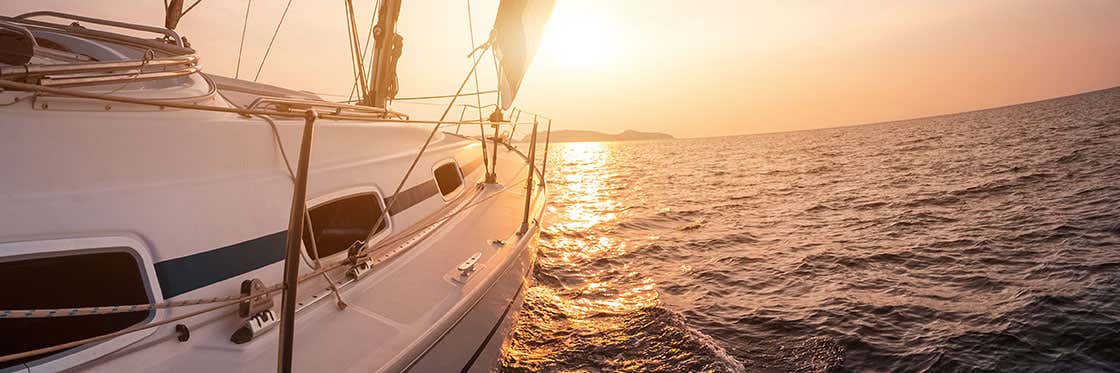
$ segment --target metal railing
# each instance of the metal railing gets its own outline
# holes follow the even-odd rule
[[[276,110],[282,110],[289,111],[293,110],[326,109],[335,115],[346,115],[350,117],[368,115],[372,119],[382,119],[390,117],[394,117],[408,120],[409,116],[405,114],[382,108],[367,106],[363,106],[325,101],[302,99],[271,97],[259,97],[250,103],[247,109],[253,110],[270,107]]]
[[[192,74],[199,71],[197,67],[199,59],[192,49],[186,47],[182,37],[174,31],[165,28],[141,25],[51,11],[36,11],[12,17],[0,16],[0,27],[26,34],[35,50],[54,51],[39,46],[32,30],[47,30],[81,35],[94,39],[108,40],[151,50],[144,58],[114,61],[80,62],[61,64],[32,64],[0,67],[0,79],[52,86],[95,84],[138,80],[167,78]],[[162,35],[166,41],[146,39],[105,31],[90,29],[80,25],[77,21]],[[69,25],[32,19],[50,17],[74,21]],[[106,73],[98,76],[89,76],[93,73]],[[155,51],[160,51],[158,58]]]
[[[142,59],[117,61],[73,63],[67,64],[7,66],[0,67],[0,80],[10,80],[36,83],[48,75],[59,75],[104,72],[118,72],[124,70],[163,69],[153,71],[123,74],[119,80],[128,80],[131,76],[157,73],[179,72],[191,69],[195,69],[199,60],[195,54],[154,58],[146,60]],[[61,79],[53,79],[57,81]]]
[[[319,118],[389,122],[436,124],[392,195],[398,196],[405,182],[442,124],[463,124],[463,115],[458,122],[441,120],[435,121],[411,120],[405,115],[387,109],[313,100],[272,97],[259,97],[246,108],[198,105],[172,101],[125,97],[57,88],[50,85],[96,83],[152,77],[162,77],[196,73],[198,57],[192,53],[139,60],[81,63],[61,65],[31,65],[0,68],[0,88],[115,102],[256,116],[293,118],[302,117],[305,121],[293,193],[288,232],[302,232],[309,158],[315,120]],[[284,267],[284,283],[280,286],[268,289],[269,294],[283,290],[279,356],[281,370],[290,369],[298,284],[311,277],[298,275],[298,257],[301,234],[288,234]],[[40,349],[0,357],[0,362],[64,349],[104,340],[139,330],[147,329],[195,316],[239,303],[238,299],[211,302],[215,306],[162,321],[135,326],[107,334]],[[544,145],[547,153],[551,120],[534,114],[529,154],[525,158],[529,168],[526,183],[525,208],[518,233],[523,235],[530,229],[529,220],[534,194],[534,176],[540,176],[539,189],[543,190],[547,155],[541,169],[536,168],[536,151],[539,119],[550,120]],[[156,28],[76,16],[53,12],[35,12],[16,17],[21,23],[47,25],[73,32],[77,29],[94,32],[78,26],[65,26],[24,19],[37,16],[49,16],[160,33],[176,41],[178,47],[184,47],[181,38],[171,30],[169,35]],[[473,123],[489,123],[494,129],[494,153],[488,181],[495,180],[497,157],[497,144],[501,141],[499,129],[504,126],[512,126],[506,143],[511,149],[521,111],[519,109],[513,122],[491,122],[481,119]],[[51,75],[79,74],[95,72],[115,72],[109,75],[77,77],[56,77]],[[480,130],[479,138],[485,160],[486,134]],[[343,264],[315,270],[315,275],[341,268]],[[101,37],[126,38],[120,35],[97,31]],[[396,200],[395,196],[383,211],[388,212]],[[472,74],[483,55],[479,55],[471,69]],[[454,98],[444,113],[445,118],[454,104]],[[467,82],[465,78],[456,96],[460,95]],[[378,226],[384,217],[384,212],[373,226]],[[13,18],[0,17],[2,21],[12,22]],[[329,109],[317,115],[316,109]],[[124,74],[120,70],[136,70]],[[393,120],[390,116],[404,119]]]
[[[150,26],[129,23],[76,15],[67,13],[52,11],[36,11],[18,15],[14,18],[20,20],[30,21],[30,18],[39,17],[51,17],[84,22],[126,29],[132,30],[149,32],[163,35],[167,38],[174,41],[176,46],[185,47],[182,37],[176,32],[167,28]],[[85,29],[80,26],[75,25],[65,26],[69,29],[78,28]],[[43,22],[56,26],[62,25]]]

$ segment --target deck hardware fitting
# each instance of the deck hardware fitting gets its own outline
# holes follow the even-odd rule
[[[265,333],[279,324],[276,315],[270,310],[266,310],[246,320],[241,327],[234,332],[230,337],[230,341],[236,344],[244,344]]]
[[[177,334],[177,340],[180,342],[187,342],[190,338],[190,330],[186,325],[182,324],[178,324],[174,327]]]
[[[477,252],[467,259],[458,266],[457,269],[460,273],[460,277],[465,277],[471,274],[475,270],[477,262],[481,258],[482,252]]]
[[[363,278],[369,274],[372,268],[373,264],[373,260],[368,258],[365,260],[355,264],[346,272],[346,276],[350,279],[355,281]]]
[[[240,303],[238,313],[240,317],[247,318],[256,315],[273,307],[273,300],[266,287],[260,279],[254,278],[242,282],[240,291],[242,296],[256,296]]]

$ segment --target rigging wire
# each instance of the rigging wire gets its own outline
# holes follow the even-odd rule
[[[309,209],[303,208],[302,219],[307,231],[307,239],[306,250],[300,250],[302,262],[314,271],[320,270],[322,268],[312,221],[310,216]],[[278,128],[272,119],[262,115],[257,116],[263,119],[270,125],[274,139],[279,149],[285,165],[293,184],[297,182],[297,178],[291,166],[279,134]],[[329,275],[326,271],[322,271],[322,275],[336,299],[337,303],[340,308],[345,308],[345,303],[341,296],[337,284]]]
[[[377,25],[377,21],[378,13],[382,5],[381,0],[376,0],[371,17],[370,24],[367,33],[367,38],[362,48],[362,54],[368,58],[368,71],[367,76],[372,76],[374,67],[373,54],[371,54],[369,50],[375,26]],[[358,82],[356,79],[352,85],[352,89],[347,102],[355,102],[353,97],[358,87]]]
[[[278,284],[266,289],[264,294],[254,294],[243,296],[231,296],[147,304],[46,310],[5,310],[0,313],[0,318],[15,317],[62,317],[70,315],[115,313],[219,303],[214,306],[167,319],[134,326],[114,332],[53,346],[8,355],[0,356],[1,362],[62,350],[116,337],[137,331],[149,329],[172,323],[206,313],[212,312],[264,295],[270,295],[281,290],[284,284]],[[373,226],[378,226],[396,201],[404,182],[412,171],[448,113],[454,105],[454,98],[433,129],[397,188],[393,198]],[[504,188],[496,192],[432,222],[413,232],[418,232],[446,221],[463,212],[513,188]],[[327,272],[343,267],[345,261],[323,268],[320,264],[319,269],[299,278],[298,284],[321,274],[326,278],[339,302],[340,307],[343,306],[340,294],[330,278],[326,276]],[[256,115],[268,121],[274,130],[273,134],[278,141],[278,132],[272,120],[255,111],[241,108],[221,110],[208,107],[170,104],[171,107],[180,106],[202,110],[236,112]],[[64,90],[57,90],[44,87],[38,87],[37,91],[53,91],[57,94],[112,100],[125,100],[111,96],[89,94]],[[366,248],[362,252],[384,248],[407,238],[413,233],[398,236]],[[474,62],[472,70],[460,85],[460,92],[466,85],[481,59],[481,54]],[[0,82],[0,86],[9,86],[13,88],[36,88],[28,84]],[[285,165],[291,173],[290,163],[285,159]],[[147,103],[147,100],[134,100],[138,103]],[[281,144],[281,153],[286,159],[286,155]]]
[[[438,122],[432,129],[427,138],[400,181],[394,192],[393,196],[373,225],[375,227],[380,226],[398,200],[401,191],[405,183],[428,147],[441,126]],[[478,65],[484,54],[480,54],[474,60],[471,69],[461,83],[456,94],[462,93],[469,80],[470,76],[475,75],[477,70]],[[439,121],[442,122],[454,106],[456,97],[452,97],[452,101],[448,104]],[[485,149],[485,137],[483,131],[482,141],[484,151]],[[485,151],[483,156],[485,164]]]
[[[279,283],[266,288],[263,293],[248,295],[234,295],[230,296],[166,301],[159,303],[71,308],[41,309],[0,310],[0,319],[35,318],[52,318],[139,312],[155,309],[164,309],[195,306],[233,301],[240,302],[282,290],[283,284]],[[413,226],[397,235],[383,240],[363,251],[376,251],[412,238],[430,228],[447,221],[454,217],[515,188],[503,188],[475,201],[477,195],[473,196],[466,205],[443,216],[420,225]],[[344,267],[348,263],[340,262],[304,275],[298,281],[302,283],[324,273]],[[10,355],[0,356],[0,362],[21,358],[34,351]],[[93,338],[86,343],[121,335],[113,334]],[[176,317],[173,321],[165,320],[148,327],[153,327],[182,319]],[[527,180],[527,176],[507,184],[515,185]],[[60,349],[65,349],[70,347],[53,346]],[[132,331],[142,330],[147,328],[138,328]]]
[[[245,13],[241,38],[238,54],[237,64],[235,70],[235,79],[239,78],[239,73],[241,62],[248,21],[249,17],[252,0],[248,0]]]
[[[501,85],[501,78],[502,80],[501,70],[496,53],[491,52],[491,55],[493,59],[494,69],[495,67],[495,74],[496,84],[500,89]],[[500,104],[502,101],[502,95],[498,88],[493,91],[497,92],[496,103]]]
[[[350,57],[350,61],[353,85],[351,93],[351,99],[355,99],[353,97],[356,92],[358,93],[356,100],[361,101],[365,93],[366,92],[357,92],[358,88],[358,74],[355,59],[356,59],[354,49],[352,44],[354,31],[349,21],[350,15],[350,7],[344,5],[345,16],[347,19],[346,25],[347,31],[347,45],[348,53]]]
[[[312,222],[308,210],[304,210],[304,223],[308,229],[308,233],[310,245],[306,251],[301,250],[301,254],[307,266],[313,270],[317,270],[321,268]],[[292,181],[295,182],[296,176],[280,137],[278,128],[274,121],[269,117],[265,115],[254,115],[268,123],[272,131],[273,138],[278,148],[285,166]],[[234,106],[240,109],[244,108],[228,98],[218,90],[217,94]],[[308,251],[314,254],[314,259],[309,255]]]
[[[180,16],[184,16],[202,2],[202,0],[197,0],[185,10],[181,12]]]
[[[485,133],[483,122],[483,115],[481,107],[481,95],[475,95],[478,108],[480,136],[484,166],[488,179],[491,172],[489,163],[487,160],[487,151]],[[476,47],[475,37],[473,31],[473,15],[470,4],[470,0],[466,0],[468,26],[471,45],[472,50],[471,54],[475,53],[481,46]],[[471,73],[473,74],[476,91],[480,90],[480,86],[476,67],[472,69]],[[475,66],[479,63],[476,59]],[[481,59],[482,53],[478,58]]]
[[[434,99],[447,98],[451,98],[457,95],[450,95],[421,96],[414,97],[394,98],[395,101],[422,100]],[[480,91],[464,93],[457,96],[463,96],[479,95],[495,93],[499,91],[495,89],[495,90]]]
[[[280,20],[277,25],[271,38],[267,48],[256,73],[253,80],[255,83],[258,79],[260,74],[263,67],[266,63],[272,47],[274,42],[283,23],[285,19],[291,4],[293,0],[288,0]]]
[[[361,97],[368,96],[369,90],[365,77],[364,58],[357,26],[355,19],[356,15],[354,11],[352,0],[345,0],[347,7],[348,26],[351,31],[348,33],[351,38],[351,47],[353,60],[356,64],[355,68],[358,74],[355,78],[360,84],[362,92]]]
[[[303,118],[305,114],[297,112],[257,109],[246,109],[207,105],[192,104],[163,100],[157,100],[109,95],[74,90],[43,86],[0,79],[0,87],[15,90],[82,98],[166,108],[173,108],[237,114],[248,116],[255,115],[267,115],[288,118]],[[373,120],[386,123],[433,124],[457,124],[462,122],[439,120],[397,119],[380,117],[372,118],[368,116],[358,115],[336,114],[332,112],[321,113],[321,118],[337,120]],[[215,85],[211,83],[211,90],[206,96],[212,95],[216,90]]]
[[[110,338],[141,330],[152,328],[217,310],[221,308],[260,296],[260,293],[248,296],[236,297],[213,298],[206,300],[193,300],[184,302],[196,302],[192,304],[174,301],[153,305],[137,305],[155,308],[166,308],[178,306],[196,305],[223,302],[216,306],[164,320],[121,330],[116,332],[59,345],[6,356],[0,356],[0,362],[22,357],[69,348],[96,341]],[[237,112],[241,114],[252,114],[268,121],[272,128],[274,137],[278,144],[290,175],[292,171],[283,146],[280,142],[278,131],[272,120],[261,114],[285,114],[283,113],[266,113],[261,111],[246,109],[232,110],[214,107],[206,107],[198,105],[180,105],[169,102],[162,103],[145,100],[128,100],[107,95],[100,95],[69,93],[73,96],[143,104],[191,109],[228,112]],[[374,226],[379,226],[397,199],[401,188],[428,146],[454,104],[455,99],[462,95],[462,90],[470,77],[474,78],[476,90],[479,86],[477,66],[483,56],[479,55],[475,60],[470,72],[460,86],[459,91],[452,98],[440,119],[433,128],[427,139],[398,186],[393,198],[380,216],[378,221]],[[290,8],[292,0],[288,0],[286,7],[270,41],[263,58],[254,77],[254,82],[258,79],[274,42]],[[358,51],[356,58],[358,66],[362,65],[371,38],[367,38],[365,47],[358,49],[357,30],[353,18],[352,7],[350,13],[350,27],[353,31],[351,37],[354,49]],[[503,192],[514,189],[505,188],[475,203],[468,204],[465,208],[450,214],[433,222],[429,226],[445,221],[470,207],[477,205]],[[340,263],[324,269],[318,261],[316,249],[315,271],[301,278],[301,282],[319,274],[326,276],[326,271],[341,268]],[[237,69],[234,76],[239,75],[239,71],[251,1],[249,0],[246,10],[241,42],[239,49]],[[469,0],[467,0],[468,16],[472,49],[483,48],[490,43],[486,43],[476,48],[473,32],[473,24]],[[480,131],[484,133],[481,100],[480,96],[485,92],[475,92],[476,100],[479,116]],[[384,247],[390,242],[395,242],[406,237],[404,235],[380,244],[376,248]],[[282,284],[267,289],[267,294],[275,293],[282,288]],[[486,158],[485,135],[482,134],[482,146],[484,161]],[[187,9],[188,12],[202,1],[198,0]],[[310,220],[306,210],[303,218]],[[93,312],[99,312],[99,307],[93,307]],[[39,88],[40,91],[50,92],[52,90]],[[374,24],[371,23],[370,34],[372,34]],[[359,73],[364,72],[364,68],[359,67]],[[112,307],[112,312],[117,312],[117,307]],[[336,287],[333,292],[338,296]],[[365,84],[364,79],[360,79],[361,83]],[[13,100],[12,105],[19,100]],[[332,282],[328,276],[327,282]],[[496,73],[498,68],[495,62]],[[467,106],[464,104],[464,113]],[[429,121],[414,121],[419,122],[431,122]],[[489,163],[486,171],[489,172]],[[218,299],[227,299],[224,302]],[[64,92],[60,90],[54,93]],[[335,284],[331,283],[333,289]],[[22,84],[12,86],[17,87]]]
[[[351,91],[351,99],[353,100],[362,101],[362,93],[358,94],[357,99],[354,99],[354,95],[357,91],[357,68],[354,62],[354,48],[352,45],[354,38],[354,31],[347,20],[346,22],[346,52],[351,58],[351,76],[354,82],[354,87]],[[346,14],[346,19],[349,19],[349,7],[343,7],[343,10]]]
[[[412,101],[419,101],[433,99],[452,98],[457,96],[452,94],[450,95],[445,95],[425,96],[415,97],[397,98],[393,99],[394,102],[399,101],[403,104],[427,105],[442,106],[446,105],[442,103],[422,102],[409,102]],[[489,91],[471,92],[465,93],[458,95],[458,97],[496,93],[498,90],[487,90]],[[357,102],[360,100],[353,99],[337,102],[340,103],[352,104]],[[316,92],[311,92],[320,95],[343,97],[342,95],[324,94]],[[470,105],[470,107],[477,107],[474,105]],[[489,105],[484,107],[495,106],[493,105]],[[464,104],[460,104],[459,106],[466,105]]]

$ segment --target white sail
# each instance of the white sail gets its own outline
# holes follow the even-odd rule
[[[498,80],[502,108],[507,109],[511,106],[522,80],[537,50],[544,31],[544,27],[553,9],[554,0],[501,0],[491,36],[493,51],[499,62],[500,71]]]

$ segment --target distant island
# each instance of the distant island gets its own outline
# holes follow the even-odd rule
[[[592,142],[625,141],[658,140],[674,139],[674,137],[668,134],[653,132],[643,132],[628,130],[618,134],[613,135],[600,132],[585,130],[559,130],[551,132],[550,142]],[[530,136],[526,135],[521,141],[526,142],[530,141]],[[544,140],[543,131],[538,137],[539,142]]]

